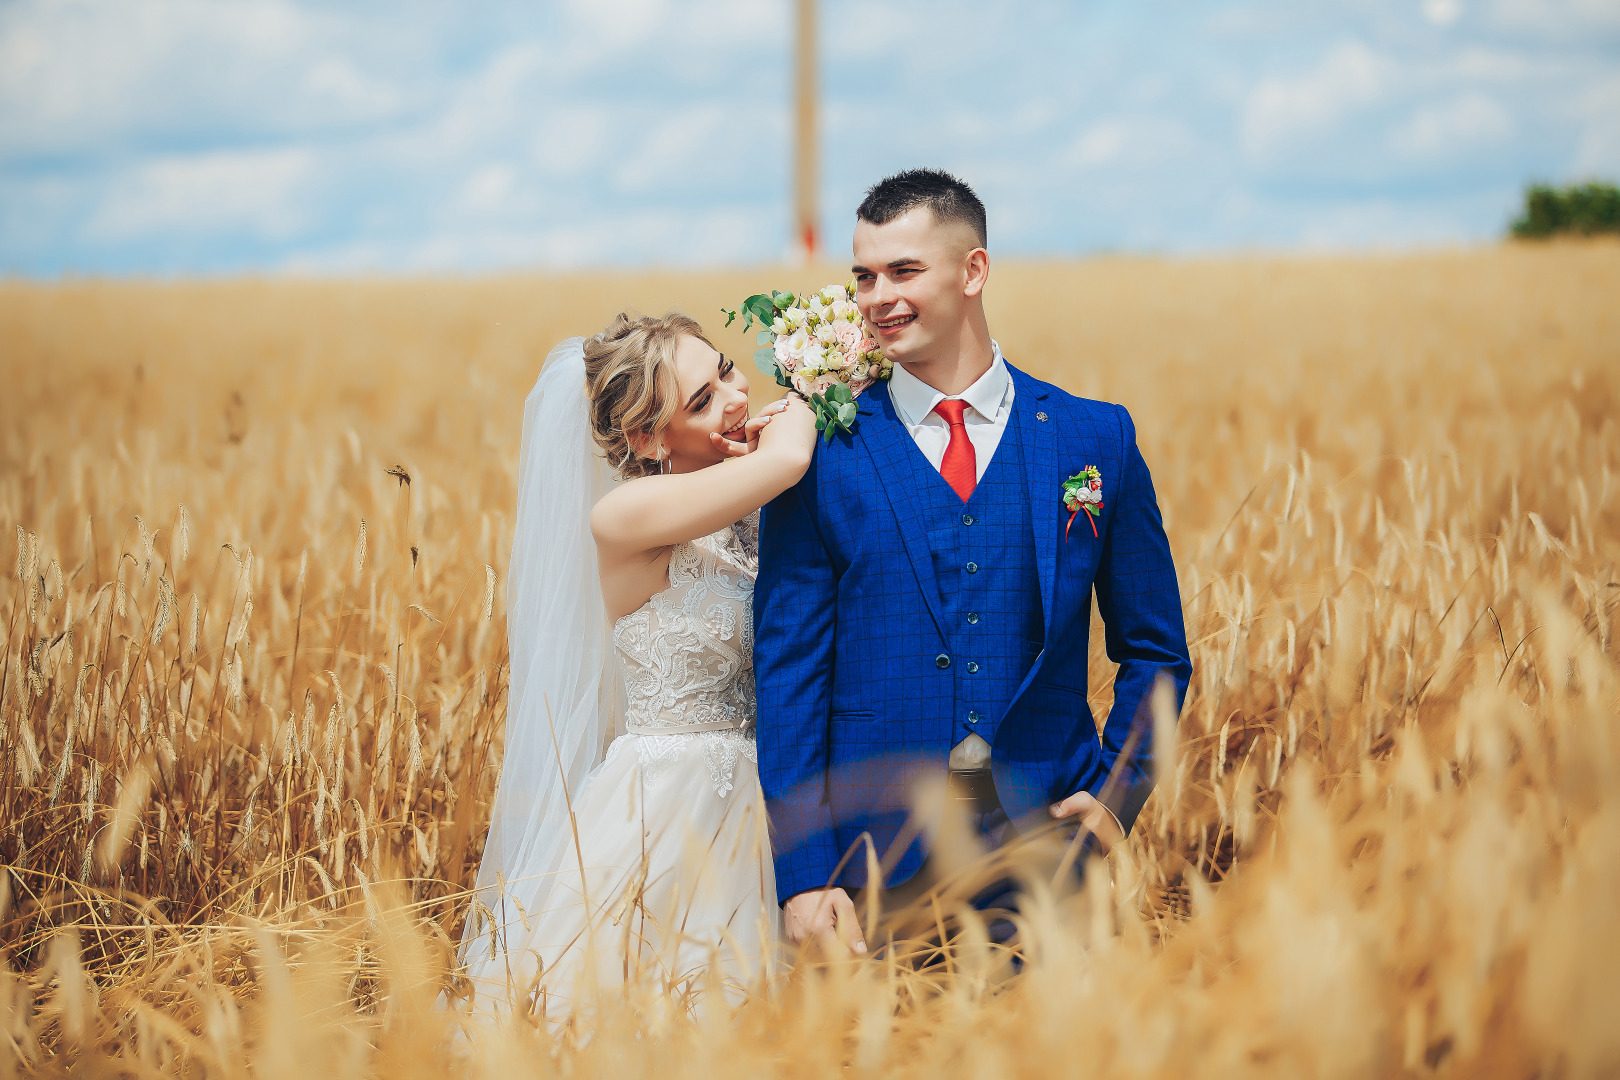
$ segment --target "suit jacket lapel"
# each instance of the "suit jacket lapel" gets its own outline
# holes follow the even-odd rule
[[[945,638],[945,623],[938,604],[932,553],[928,545],[923,503],[917,494],[930,477],[918,474],[918,468],[929,468],[894,409],[886,383],[879,383],[862,395],[861,419],[855,426],[855,436],[866,448],[873,461],[873,473],[889,500],[902,541],[929,612],[941,637]]]
[[[1027,494],[1035,543],[1043,609],[1044,640],[1050,640],[1054,617],[1057,547],[1062,529],[1062,463],[1059,458],[1057,424],[1049,420],[1038,419],[1048,392],[1027,375],[1008,364],[1015,388],[1013,406],[1022,453]]]

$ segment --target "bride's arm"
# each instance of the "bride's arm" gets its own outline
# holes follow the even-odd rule
[[[790,394],[788,404],[759,431],[757,450],[690,473],[643,477],[622,484],[603,497],[592,511],[591,527],[601,553],[611,559],[625,559],[707,535],[748,515],[799,481],[809,466],[816,436],[814,417],[808,406]]]

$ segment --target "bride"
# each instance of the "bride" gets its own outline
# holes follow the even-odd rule
[[[526,403],[516,525],[507,589],[511,679],[502,774],[460,953],[477,1013],[527,1012],[555,1019],[583,1011],[593,990],[643,978],[680,995],[719,975],[730,988],[746,988],[767,973],[777,936],[774,874],[755,754],[752,590],[757,567],[757,510],[799,480],[808,467],[815,438],[813,416],[798,399],[779,401],[750,419],[747,380],[686,315],[631,319],[622,314],[600,335],[567,340],[552,350]]]

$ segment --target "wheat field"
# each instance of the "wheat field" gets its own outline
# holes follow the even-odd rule
[[[1620,304],[1620,244],[1591,242],[1405,256],[997,264],[988,295],[992,329],[1010,360],[1068,389],[1132,409],[1178,562],[1196,673],[1171,754],[1133,837],[1073,895],[1043,893],[1029,904],[1022,969],[971,935],[934,971],[877,959],[811,962],[736,1007],[697,1007],[642,986],[603,1006],[594,1035],[517,1021],[465,1043],[434,999],[447,983],[499,765],[506,678],[503,594],[523,397],[554,340],[599,328],[616,309],[690,311],[738,356],[752,345],[716,315],[752,291],[840,280],[839,268],[449,280],[0,283],[0,526],[16,550],[0,588],[0,1075],[459,1076],[1600,1076],[1620,1071],[1620,733]],[[1093,707],[1105,712],[1112,670],[1094,633]]]

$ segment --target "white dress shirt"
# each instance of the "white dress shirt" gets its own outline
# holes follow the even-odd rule
[[[992,339],[993,361],[988,370],[962,393],[949,398],[964,401],[968,406],[963,415],[965,429],[975,454],[976,480],[982,479],[1006,429],[1014,398],[1014,386],[997,343]],[[936,470],[940,470],[950,435],[948,422],[932,410],[948,397],[908,372],[901,364],[895,364],[891,373],[889,391],[897,414],[925,457]]]
[[[911,374],[900,364],[894,365],[889,382],[889,392],[897,414],[927,460],[939,471],[951,436],[948,422],[933,410],[941,400],[960,399],[968,405],[963,414],[964,427],[975,452],[976,480],[982,479],[1005,432],[1014,399],[1014,386],[997,344],[992,339],[993,359],[990,368],[960,395],[945,395]],[[992,748],[979,734],[968,734],[950,753],[948,767],[953,770],[974,770],[988,767]]]

